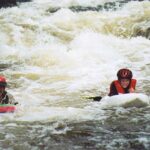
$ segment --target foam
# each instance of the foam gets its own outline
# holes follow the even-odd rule
[[[103,3],[104,1],[92,0],[82,1],[75,0],[61,1],[57,2],[51,0],[47,1],[39,0],[28,3],[23,3],[18,7],[14,7],[0,10],[0,24],[1,28],[0,35],[0,63],[5,64],[10,64],[1,73],[7,77],[9,82],[9,92],[13,94],[16,99],[21,105],[21,110],[11,115],[5,115],[4,120],[10,119],[26,120],[30,121],[35,120],[54,120],[59,119],[78,120],[95,118],[96,113],[99,112],[99,106],[96,108],[89,108],[93,110],[91,111],[84,106],[89,102],[79,97],[85,94],[86,96],[100,94],[107,95],[109,90],[109,86],[112,81],[116,79],[116,71],[124,66],[132,70],[135,78],[137,78],[139,84],[137,88],[143,92],[148,93],[149,85],[149,70],[148,66],[150,58],[149,49],[150,45],[149,40],[143,37],[130,37],[135,25],[141,25],[141,17],[144,21],[150,16],[148,15],[149,9],[149,4],[145,2],[138,3],[138,2],[128,4],[122,9],[111,12],[107,11],[97,12],[93,11],[83,12],[72,12],[67,6],[79,5],[88,6],[97,5]],[[59,6],[62,8],[54,13],[49,13],[47,8]],[[130,9],[136,4],[136,10],[130,11]],[[64,102],[66,107],[70,107],[70,111],[66,108],[64,108]],[[76,106],[80,107],[80,109],[74,107]]]
[[[99,4],[105,4],[103,3],[108,2],[117,1],[115,0],[81,0],[83,1],[79,0],[59,0],[56,2],[52,0],[44,0],[46,1],[38,0],[34,0],[35,3],[43,4],[44,3],[50,4],[56,7],[56,6],[59,7],[57,6],[62,7],[63,7],[75,5],[88,6],[95,6]]]

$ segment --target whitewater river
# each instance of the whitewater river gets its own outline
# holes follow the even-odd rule
[[[150,150],[150,106],[139,108],[134,107],[125,109],[121,107],[109,109],[101,109],[98,102],[93,104],[92,99],[87,99],[88,96],[104,96],[108,94],[110,83],[116,79],[116,73],[118,69],[126,67],[132,70],[135,78],[138,80],[137,88],[137,92],[143,93],[150,96],[150,1],[132,1],[124,3],[118,0],[33,0],[32,2],[20,3],[17,7],[5,8],[0,9],[0,75],[6,76],[8,82],[8,86],[7,90],[12,94],[19,103],[17,111],[12,114],[0,114],[0,150]]]

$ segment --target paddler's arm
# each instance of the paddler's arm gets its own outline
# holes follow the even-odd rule
[[[129,93],[134,93],[135,91],[135,89],[131,88],[129,89]]]
[[[12,95],[9,93],[7,93],[8,99],[9,97],[9,102],[7,103],[17,105],[18,103],[13,96],[14,95]]]
[[[118,95],[117,89],[116,88],[114,82],[112,82],[110,86],[110,91],[108,95],[109,96]]]

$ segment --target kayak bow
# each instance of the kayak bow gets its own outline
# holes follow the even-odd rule
[[[14,105],[8,104],[0,104],[0,113],[8,113],[13,112],[17,109],[16,108]]]

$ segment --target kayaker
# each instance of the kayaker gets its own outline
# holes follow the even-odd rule
[[[5,77],[1,76],[0,77],[0,104],[14,104],[15,105],[19,103],[17,102],[16,102],[13,96],[5,90],[7,85],[7,83]]]
[[[132,93],[135,91],[136,83],[136,79],[132,79],[132,77],[133,75],[131,70],[127,69],[123,69],[125,68],[121,69],[117,72],[117,74],[118,80],[113,81],[110,86],[110,90],[109,95],[110,96],[121,94]]]

